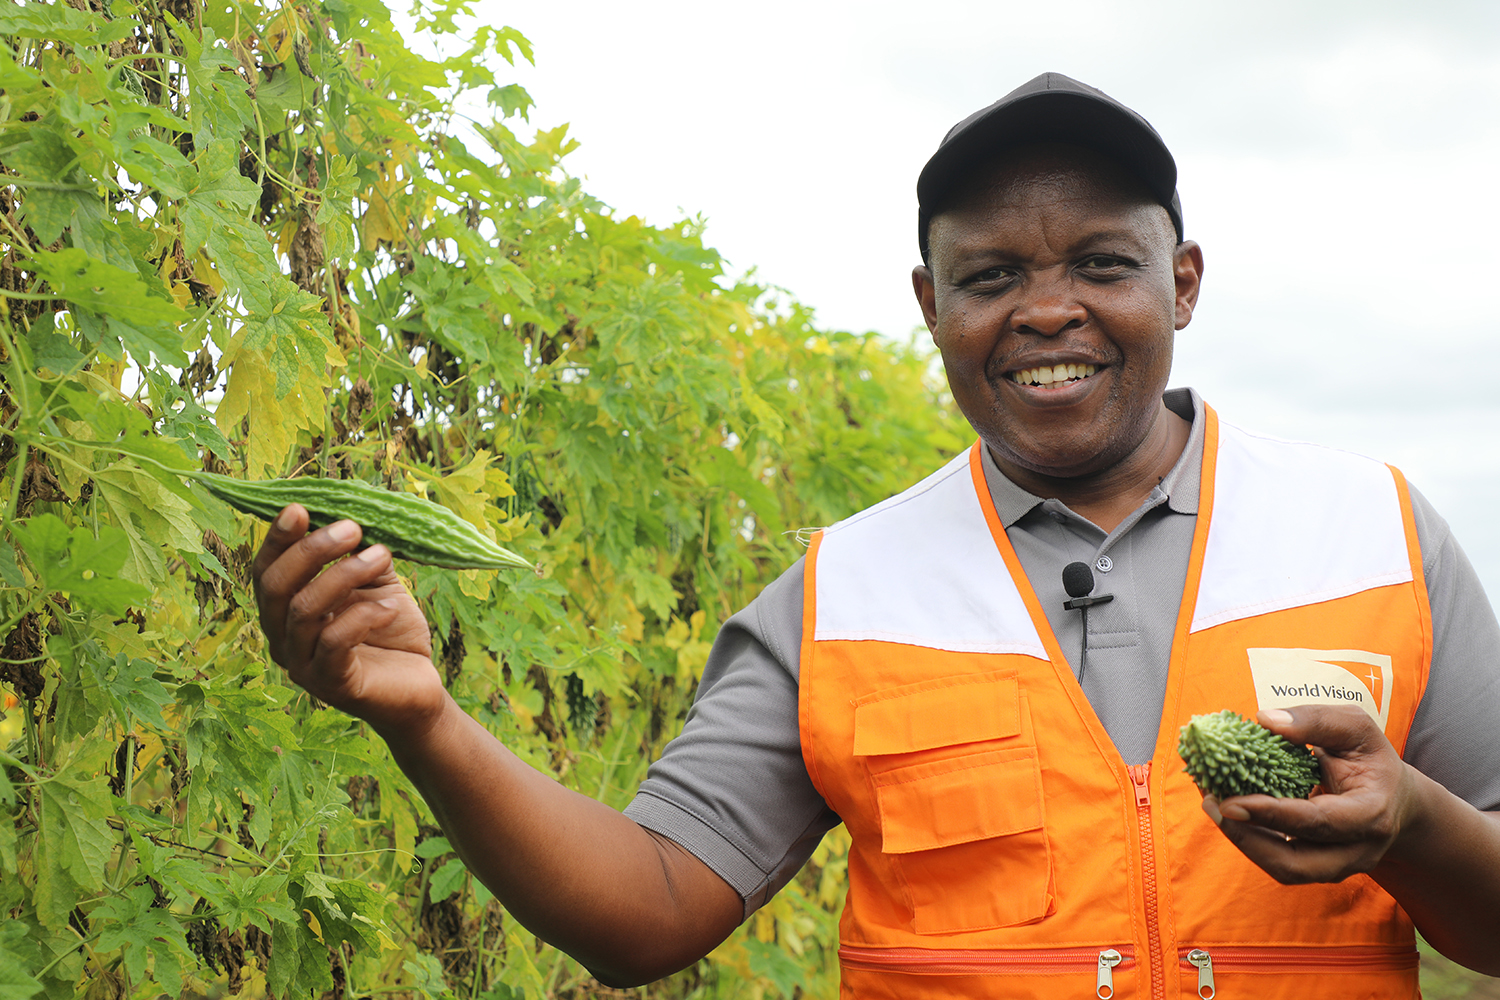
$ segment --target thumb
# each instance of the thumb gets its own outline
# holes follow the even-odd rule
[[[1269,709],[1258,712],[1257,720],[1261,725],[1294,743],[1318,747],[1329,753],[1342,755],[1376,750],[1385,742],[1384,734],[1364,710],[1351,705],[1305,705],[1284,709]]]

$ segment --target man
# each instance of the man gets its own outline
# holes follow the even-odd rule
[[[1411,921],[1443,952],[1474,969],[1500,975],[1500,818],[1500,766],[1492,722],[1500,708],[1499,627],[1443,522],[1385,466],[1342,453],[1261,439],[1226,426],[1190,392],[1165,392],[1175,332],[1191,321],[1204,256],[1183,234],[1172,157],[1145,120],[1090,87],[1047,73],[953,129],[919,180],[923,261],[912,282],[960,407],[979,433],[977,446],[905,493],[821,533],[807,556],[722,629],[693,713],[624,816],[565,789],[519,762],[449,700],[430,659],[427,625],[377,545],[352,557],[360,531],[347,521],[307,535],[305,511],[288,507],[274,526],[254,568],[272,656],[315,695],[369,721],[386,739],[467,863],[522,922],[614,984],[649,981],[703,956],[796,871],[824,832],[842,819],[852,833],[849,900],[840,931],[844,989],[849,996],[1142,996],[1416,996]],[[1191,714],[1224,708],[1248,712],[1293,741],[1319,746],[1325,792],[1309,800],[1202,799],[1172,753],[1177,729]],[[1091,565],[1093,606],[1064,605],[1062,566]]]

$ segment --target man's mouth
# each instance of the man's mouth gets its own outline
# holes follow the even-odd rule
[[[1007,377],[1017,384],[1027,386],[1049,386],[1078,381],[1094,375],[1098,369],[1094,364],[1058,364],[1053,366],[1024,369],[1009,373]]]

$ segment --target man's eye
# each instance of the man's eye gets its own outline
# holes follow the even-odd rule
[[[1121,258],[1109,255],[1093,255],[1081,260],[1081,266],[1086,269],[1095,270],[1117,269],[1131,266],[1132,263]]]

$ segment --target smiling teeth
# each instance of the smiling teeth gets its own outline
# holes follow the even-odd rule
[[[1049,385],[1093,376],[1097,370],[1096,366],[1089,364],[1059,364],[1051,367],[1044,367],[1022,370],[1011,374],[1011,379],[1020,385]]]

